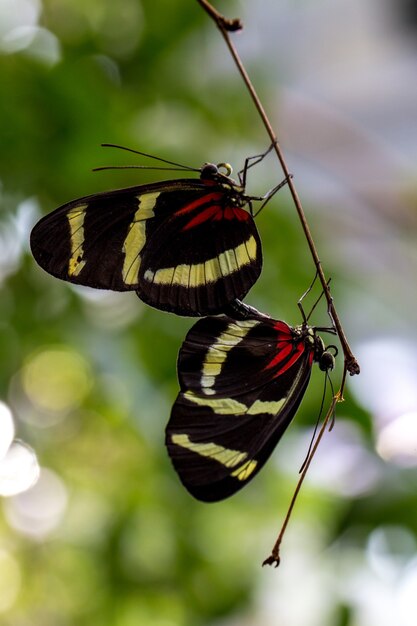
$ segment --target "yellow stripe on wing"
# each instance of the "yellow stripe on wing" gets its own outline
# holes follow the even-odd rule
[[[217,399],[201,397],[195,394],[191,391],[186,391],[183,397],[197,405],[212,409],[216,414],[223,415],[231,415],[238,414],[240,415],[246,413],[247,409],[246,405],[230,398],[223,398]]]
[[[206,407],[213,410],[217,415],[258,415],[267,414],[271,416],[276,416],[283,407],[287,400],[287,396],[277,401],[263,401],[258,399],[249,406],[232,398],[216,398],[200,396],[191,391],[186,391],[183,395],[185,399],[199,406]],[[211,390],[206,390],[205,393],[211,396]]]
[[[70,229],[70,235],[71,255],[69,259],[68,274],[70,277],[79,275],[79,274],[87,262],[83,260],[84,252],[83,246],[84,242],[84,228],[85,212],[88,205],[84,204],[68,211],[67,216]]]
[[[139,207],[135,213],[134,218],[129,227],[129,230],[123,245],[123,252],[125,255],[122,271],[123,280],[125,284],[132,285],[138,283],[138,276],[141,260],[140,254],[146,242],[146,221],[154,216],[154,209],[160,192],[155,192],[137,196],[139,203]]]
[[[204,457],[214,459],[226,467],[235,467],[247,459],[247,453],[226,448],[222,446],[211,442],[207,443],[198,443],[192,442],[187,434],[172,434],[171,439],[172,443],[196,453]]]
[[[242,267],[251,263],[257,259],[257,243],[252,234],[249,239],[235,248],[232,248],[221,253],[217,256],[202,263],[196,264],[184,264],[173,267],[157,269],[155,272],[147,268],[144,274],[144,279],[155,284],[168,285],[172,285],[184,287],[198,287],[210,283],[215,282],[221,278],[230,275]]]
[[[200,443],[192,442],[187,434],[172,434],[171,439],[172,443],[207,458],[213,459],[226,467],[231,468],[241,465],[237,469],[232,472],[231,476],[241,481],[247,480],[255,470],[258,464],[256,460],[247,460],[247,453],[236,450],[226,448],[213,442],[205,443]]]
[[[241,481],[247,480],[249,477],[255,470],[258,464],[257,460],[249,460],[244,463],[241,467],[231,473],[231,475]]]
[[[245,338],[249,331],[260,323],[258,320],[246,320],[242,321],[236,321],[228,325],[226,329],[215,341],[208,349],[203,362],[201,382],[202,390],[206,395],[213,395],[215,392],[214,387],[216,378],[220,373],[225,362],[229,351],[239,344]]]

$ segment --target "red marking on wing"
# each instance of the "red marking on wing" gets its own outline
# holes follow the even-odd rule
[[[277,331],[276,353],[274,357],[265,368],[266,370],[277,366],[290,355],[294,348],[293,335],[292,330],[284,321],[276,321],[273,326],[274,330]],[[281,371],[275,375],[282,373]],[[281,370],[285,372],[285,369]]]
[[[244,221],[249,218],[249,214],[245,211],[238,208],[226,207],[213,216],[213,219],[219,221],[224,219],[229,220],[233,220]]]
[[[278,331],[278,333],[284,334],[285,335],[291,338],[292,337],[292,333],[291,329],[285,322],[281,321],[277,321],[274,325],[274,329]]]
[[[304,352],[306,347],[303,341],[299,341],[295,346],[292,342],[280,341],[277,345],[277,354],[264,369],[270,369],[277,366],[289,356],[293,352],[292,356],[289,359],[274,375],[274,378],[280,376],[296,363]]]
[[[206,209],[201,212],[193,218],[184,226],[182,230],[184,231],[194,227],[204,222],[209,220],[211,218],[216,220],[221,219],[221,213],[222,213],[220,205],[212,205]]]
[[[177,216],[188,213],[205,204],[214,202],[218,202],[222,198],[224,194],[221,192],[211,192],[213,193],[208,193],[184,206],[184,207],[175,212],[174,215]]]
[[[210,220],[220,221],[225,219],[230,221],[233,220],[244,221],[249,219],[249,214],[245,211],[239,208],[227,207],[223,209],[219,204],[213,204],[203,210],[188,222],[182,229],[184,231]],[[181,214],[191,210],[190,207],[192,204],[192,209],[198,208],[197,201],[176,212],[175,215]],[[206,202],[209,197],[216,195],[217,194],[209,194],[204,198]]]
[[[226,219],[231,220],[236,219],[239,221],[247,221],[250,217],[249,213],[246,211],[238,207],[226,207],[223,212],[223,217]]]
[[[293,355],[289,360],[276,374],[276,376],[278,376],[282,374],[290,368],[301,356],[304,352],[305,348],[305,344],[303,342],[299,342],[296,346],[295,351]]]
[[[270,369],[275,367],[289,356],[293,350],[293,346],[292,342],[278,342],[277,347],[277,352],[274,358],[268,364],[265,369]]]

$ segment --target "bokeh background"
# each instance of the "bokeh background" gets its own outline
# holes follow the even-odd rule
[[[209,506],[193,501],[180,485],[164,450],[164,429],[177,389],[175,362],[179,345],[192,322],[146,308],[133,294],[117,294],[72,287],[45,274],[29,255],[29,231],[39,217],[74,197],[157,179],[157,173],[126,171],[90,172],[95,165],[144,163],[133,155],[99,147],[102,142],[113,142],[196,166],[206,161],[228,161],[240,169],[246,156],[262,152],[269,142],[216,29],[194,1],[157,0],[0,0],[0,495],[0,623],[5,626],[367,626],[414,626],[417,618],[417,309],[416,305],[417,247],[417,12],[414,0],[265,0],[217,3],[220,10],[243,18],[246,28],[234,38],[274,125],[295,178],[345,330],[362,367],[361,376],[348,380],[345,403],[338,406],[335,427],[325,438],[306,481],[285,540],[279,570],[259,567],[269,554],[293,490],[317,418],[324,377],[316,371],[298,416],[260,476],[231,500]],[[314,268],[287,190],[282,190],[259,216],[258,225],[264,242],[265,266],[261,279],[248,296],[247,302],[293,324],[300,323],[297,300],[313,279]],[[262,194],[282,178],[273,156],[249,172],[248,192]],[[324,305],[314,312],[314,324],[328,323]],[[340,364],[332,379],[340,382]]]

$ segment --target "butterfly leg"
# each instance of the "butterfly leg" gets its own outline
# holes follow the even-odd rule
[[[264,196],[250,198],[253,200],[263,200],[263,203],[253,216],[254,217],[258,216],[259,214],[266,205],[279,190],[287,184],[290,178],[294,178],[292,174],[289,174],[286,178],[277,185],[267,192]]]
[[[244,188],[246,185],[247,172],[250,168],[259,163],[270,153],[276,144],[274,141],[267,149],[266,151],[260,154],[251,156],[245,159],[244,167],[238,173],[239,181]]]

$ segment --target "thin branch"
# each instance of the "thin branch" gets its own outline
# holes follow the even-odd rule
[[[282,525],[276,541],[269,557],[263,561],[262,566],[267,565],[273,565],[277,568],[280,563],[280,546],[288,524],[297,498],[312,460],[316,452],[320,442],[326,430],[329,423],[332,419],[336,404],[342,399],[340,390],[333,398],[321,428],[310,453],[305,462],[300,477],[288,508],[286,516]]]
[[[196,0],[215,22],[223,36],[236,65],[273,144],[275,152],[285,176],[288,180],[288,186],[312,255],[314,263],[328,303],[329,312],[332,318],[343,350],[346,370],[352,375],[360,373],[360,367],[350,347],[332,299],[321,264],[302,205],[286,162],[273,128],[235,47],[230,38],[229,30],[238,30],[230,27],[231,23],[238,24],[242,27],[240,20],[228,20],[223,16],[206,0]]]

